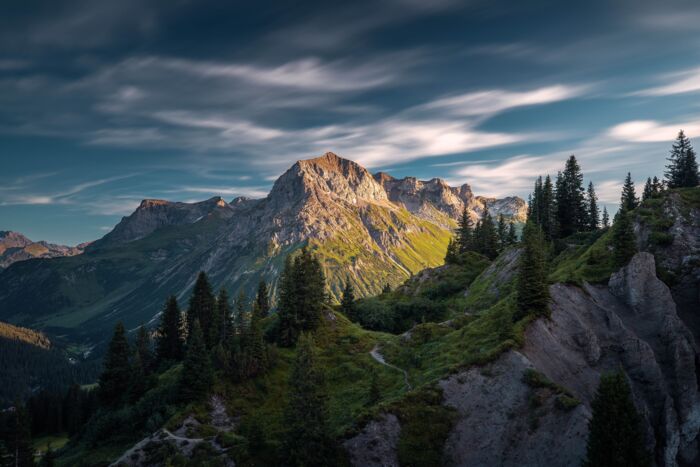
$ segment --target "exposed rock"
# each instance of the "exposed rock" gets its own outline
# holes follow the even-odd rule
[[[36,258],[50,258],[68,256],[73,256],[82,253],[85,248],[89,243],[84,243],[73,247],[49,243],[44,241],[34,242],[22,234],[17,232],[9,231],[0,231],[0,269],[5,268],[16,262]]]
[[[400,433],[400,423],[396,415],[387,412],[379,418],[368,423],[359,434],[347,440],[343,444],[350,457],[351,465],[361,467],[398,467],[397,447]]]
[[[654,451],[658,465],[673,466],[679,460],[685,462],[697,460],[697,437],[700,426],[700,398],[698,393],[693,336],[678,317],[669,289],[656,277],[653,255],[639,252],[628,265],[612,276],[608,287],[586,285],[582,288],[558,283],[551,287],[551,320],[538,320],[527,329],[523,354],[547,377],[569,389],[588,406],[592,400],[601,374],[623,368],[629,378],[637,406],[645,420],[648,447]]]
[[[556,395],[546,389],[537,390],[528,386],[523,380],[525,370],[534,368],[532,363],[519,352],[509,351],[493,363],[460,372],[440,382],[446,405],[456,409],[459,418],[445,445],[445,456],[449,465],[462,466],[518,466],[569,466],[580,465],[585,455],[585,444],[581,443],[587,431],[587,421],[590,416],[588,408],[580,405],[568,410],[556,408]],[[535,396],[539,402],[537,407],[530,402]]]

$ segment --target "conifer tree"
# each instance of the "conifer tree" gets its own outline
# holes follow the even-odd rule
[[[511,222],[508,229],[507,240],[508,245],[515,245],[517,242],[517,236],[514,223],[512,222]]]
[[[519,262],[517,289],[517,310],[514,317],[516,321],[530,314],[534,314],[542,316],[548,314],[549,291],[548,287],[544,236],[539,226],[529,221],[524,228],[522,240],[523,248]]]
[[[508,229],[506,225],[506,222],[503,215],[499,214],[498,218],[497,229],[497,234],[499,242],[499,250],[503,249],[508,245],[508,241],[507,237],[508,233]]]
[[[205,343],[208,348],[211,348],[212,340],[212,323],[214,315],[215,301],[211,286],[205,273],[201,271],[198,276],[189,302],[189,306],[187,312],[188,336],[191,334],[194,321],[199,320]]]
[[[210,360],[199,321],[195,319],[192,332],[188,341],[187,348],[187,352],[184,361],[179,383],[179,393],[182,400],[188,402],[201,400],[205,396],[213,381],[213,374]]]
[[[261,318],[266,318],[269,314],[271,306],[270,305],[270,301],[268,284],[264,280],[260,280],[255,300],[255,303]]]
[[[659,181],[658,177],[654,176],[652,180],[652,188],[653,196],[658,196],[663,190],[663,183]]]
[[[178,361],[182,359],[184,354],[183,347],[182,324],[182,315],[175,296],[170,296],[166,302],[161,317],[156,346],[157,357],[159,362],[170,361]]]
[[[589,435],[587,443],[587,452],[584,467],[596,467],[600,466],[615,467],[626,467],[631,466],[642,467],[651,465],[651,459],[646,449],[641,419],[635,407],[627,380],[622,372],[618,372],[602,376],[594,399],[592,403],[592,418],[589,424]]]
[[[34,454],[31,435],[31,421],[28,413],[26,407],[18,402],[15,402],[14,407],[10,421],[8,447],[11,457],[13,466],[22,467],[30,467],[34,466]]]
[[[589,182],[587,193],[588,224],[588,230],[594,231],[598,229],[599,225],[599,212],[597,200],[598,200],[594,187],[593,183]]]
[[[669,164],[665,173],[668,188],[694,187],[700,185],[696,155],[689,140],[685,135],[681,129],[672,147],[668,160]]]
[[[128,400],[131,404],[137,401],[144,395],[148,388],[148,373],[141,359],[138,349],[134,349],[133,358],[132,357],[128,396]]]
[[[601,225],[602,223],[602,228],[606,229],[610,226],[609,215],[606,206],[604,206],[603,211]]]
[[[531,198],[528,213],[528,221],[532,221],[536,224],[541,225],[542,221],[544,204],[544,197],[542,176],[539,176],[536,180]]]
[[[549,175],[546,175],[542,189],[542,200],[540,224],[544,233],[546,240],[551,240],[555,237],[556,223],[554,212],[554,206],[555,200],[554,195],[554,191],[551,179]]]
[[[104,359],[103,367],[103,371],[99,378],[99,398],[101,403],[105,406],[112,406],[119,405],[123,400],[128,391],[131,380],[131,375],[132,369],[130,361],[131,350],[126,337],[126,332],[122,323],[118,322]]]
[[[289,383],[290,388],[287,406],[285,412],[285,423],[288,428],[286,435],[285,449],[290,466],[316,466],[335,465],[335,450],[329,434],[327,406],[324,377],[318,364],[314,348],[314,342],[311,336],[302,333],[300,339]]]
[[[240,376],[242,379],[254,377],[263,372],[267,364],[267,357],[261,324],[262,317],[258,308],[254,306],[250,321],[245,333],[242,338],[242,342],[240,352],[239,365]]]
[[[559,173],[556,183],[556,218],[559,231],[559,236],[562,238],[582,230],[586,227],[587,216],[584,197],[583,178],[580,167],[574,155],[571,155],[565,165],[564,171]]]
[[[631,221],[629,215],[624,209],[620,209],[615,218],[615,221],[613,226],[612,241],[615,262],[617,266],[624,266],[634,255],[637,251],[635,237]]]
[[[474,236],[475,250],[493,260],[498,254],[498,235],[492,218],[487,207],[485,207],[481,219],[477,225]]]
[[[473,223],[470,217],[466,205],[462,212],[461,218],[460,218],[457,231],[457,238],[456,242],[459,253],[463,253],[473,249]]]
[[[631,178],[631,174],[628,172],[623,185],[621,197],[621,204],[620,209],[626,211],[630,211],[634,209],[638,206],[638,200],[636,195],[634,183]]]
[[[448,241],[447,249],[444,260],[446,264],[453,264],[457,262],[458,250],[458,246],[452,237]]]
[[[214,339],[215,345],[225,345],[234,333],[234,326],[233,317],[229,301],[229,297],[226,289],[222,287],[217,295],[215,313],[216,317],[214,329]]]
[[[242,338],[247,331],[248,319],[248,308],[249,304],[247,296],[244,290],[241,289],[235,302],[234,323],[235,333]]]
[[[645,183],[642,195],[642,201],[652,198],[654,194],[654,190],[652,180],[649,176]]]
[[[340,306],[341,312],[350,319],[354,319],[356,315],[356,307],[354,293],[354,289],[348,277],[343,291]]]
[[[148,332],[144,325],[141,325],[138,330],[135,345],[139,359],[145,374],[149,374],[153,367],[153,352],[151,346],[151,340]]]
[[[327,297],[325,289],[325,279],[321,265],[317,258],[305,247],[296,258],[287,261],[280,282],[279,316],[280,322],[280,344],[290,346],[294,344],[300,332],[315,329],[320,321],[323,309],[327,302]]]

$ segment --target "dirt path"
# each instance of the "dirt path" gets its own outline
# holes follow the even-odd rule
[[[380,347],[377,343],[370,352],[370,354],[374,360],[383,365],[399,371],[403,374],[404,378],[404,383],[408,391],[412,389],[411,383],[410,385],[407,371],[392,364],[386,362],[383,355],[380,352]]]

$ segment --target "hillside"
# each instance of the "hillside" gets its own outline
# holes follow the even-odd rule
[[[251,293],[262,277],[271,283],[274,291],[283,261],[287,254],[307,244],[322,257],[331,295],[337,297],[347,279],[353,283],[360,296],[376,294],[387,284],[396,286],[418,271],[441,264],[456,216],[466,206],[473,218],[480,216],[485,206],[491,206],[493,216],[501,213],[517,222],[523,221],[525,205],[522,200],[513,198],[503,201],[474,198],[468,185],[453,189],[437,178],[424,183],[415,179],[389,180],[388,176],[374,176],[358,164],[329,153],[319,158],[298,162],[279,178],[266,198],[257,200],[238,198],[229,203],[219,198],[191,204],[145,199],[133,214],[125,218],[107,235],[89,246],[84,254],[72,257],[17,263],[3,272],[0,284],[0,319],[57,333],[67,333],[76,339],[93,341],[108,332],[117,319],[123,320],[129,328],[151,321],[160,309],[165,297],[175,290],[181,299],[187,296],[199,270],[205,270],[216,288],[225,287],[234,295],[240,288]]]
[[[494,261],[466,252],[457,263],[426,269],[392,291],[358,301],[352,321],[335,309],[327,309],[314,335],[320,366],[327,380],[330,433],[343,448],[342,464],[361,466],[398,465],[579,465],[585,454],[592,400],[601,374],[623,368],[642,416],[647,447],[659,465],[695,465],[700,405],[696,365],[698,325],[686,312],[700,304],[682,290],[697,283],[700,189],[673,190],[661,198],[648,200],[632,212],[640,251],[624,267],[614,267],[600,252],[609,249],[609,230],[572,236],[552,261],[550,317],[529,316],[514,323],[515,287],[520,248],[508,247]],[[293,349],[275,348],[268,373],[237,384],[219,370],[207,402],[185,405],[176,400],[180,364],[159,375],[154,387],[136,404],[90,423],[85,433],[61,452],[58,465],[73,465],[78,459],[98,465],[119,458],[128,465],[206,460],[217,465],[270,465],[280,463],[285,429],[284,411],[295,353]],[[275,315],[265,321],[268,332],[275,328]],[[682,252],[684,260],[677,263],[672,251]],[[689,301],[676,307],[675,296]],[[648,240],[653,232],[662,242]]]
[[[49,258],[78,255],[82,253],[87,244],[82,244],[72,247],[61,245],[53,244],[43,241],[36,242],[32,241],[20,233],[11,231],[0,231],[0,269],[5,268],[16,262],[34,258]]]

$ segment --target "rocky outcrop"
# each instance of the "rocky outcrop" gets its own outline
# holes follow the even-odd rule
[[[448,465],[467,466],[561,466],[580,465],[585,455],[590,407],[602,374],[622,369],[627,376],[638,409],[643,418],[647,444],[657,466],[698,465],[698,434],[700,430],[700,397],[693,335],[679,317],[669,288],[657,278],[654,257],[648,253],[637,253],[629,264],[612,275],[607,286],[585,284],[581,287],[565,284],[551,285],[551,317],[538,319],[526,329],[523,347],[517,351],[507,351],[492,363],[463,370],[439,382],[445,405],[457,410],[457,421],[444,446],[444,455]],[[381,420],[367,426],[363,432],[345,444],[355,465],[363,465],[357,450],[368,449],[372,441],[389,435],[381,432],[385,423]],[[534,384],[523,376],[529,372],[539,373],[547,384]],[[388,443],[383,443],[380,460],[392,459],[393,451],[387,452]],[[517,257],[513,252],[509,261],[504,261],[499,270],[509,270]],[[486,271],[481,275],[493,277],[498,271]],[[396,425],[387,426],[393,437]]]
[[[586,285],[582,288],[561,284],[552,285],[551,320],[539,320],[527,329],[523,354],[547,377],[570,390],[588,406],[593,398],[601,374],[622,368],[628,376],[637,406],[645,420],[648,447],[653,451],[658,465],[671,466],[679,462],[697,461],[697,437],[700,426],[700,398],[698,392],[693,335],[679,319],[669,288],[655,276],[654,257],[647,253],[638,253],[628,265],[612,276],[607,287]]]
[[[374,467],[399,467],[397,451],[400,429],[400,423],[395,414],[386,413],[376,420],[370,421],[359,434],[345,441],[343,445],[350,457],[351,464],[355,466]]]
[[[0,269],[9,267],[13,263],[35,258],[50,258],[68,256],[72,256],[83,253],[84,248],[89,244],[81,244],[74,247],[54,244],[43,241],[35,242],[20,233],[11,231],[0,231]]]

